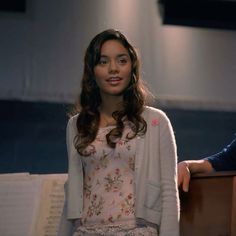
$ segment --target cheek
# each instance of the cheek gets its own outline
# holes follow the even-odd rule
[[[102,70],[101,70],[97,68],[94,69],[94,74],[96,79],[99,79],[103,77],[103,73]]]
[[[131,65],[128,65],[124,71],[125,74],[127,75],[125,76],[131,78],[132,76],[132,69]]]
[[[131,70],[127,70],[125,74],[125,76],[129,82],[132,80],[132,74]]]
[[[96,70],[95,72],[94,70],[95,81],[97,85],[99,88],[103,88],[105,85],[104,86],[105,82],[105,78],[104,73],[100,70]]]
[[[98,69],[94,70],[94,72],[95,80],[98,86],[100,87],[101,83],[102,85],[103,83],[104,82],[106,77],[104,71],[99,69]]]

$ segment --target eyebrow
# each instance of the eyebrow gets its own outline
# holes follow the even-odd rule
[[[123,57],[124,56],[128,57],[130,56],[126,53],[121,53],[123,54],[118,54],[117,57]],[[110,57],[109,56],[101,54],[100,56],[102,59],[102,57],[106,58]]]

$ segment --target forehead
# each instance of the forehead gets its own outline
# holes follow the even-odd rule
[[[116,40],[109,40],[105,42],[104,42],[101,48],[101,53],[100,51],[101,56],[114,56],[122,54],[128,55],[129,56],[128,50],[126,49],[120,41]]]

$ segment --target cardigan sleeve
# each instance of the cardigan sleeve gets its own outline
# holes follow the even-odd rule
[[[67,219],[67,213],[66,215],[67,209],[67,198],[66,193],[65,196],[65,201],[62,213],[60,220],[59,227],[58,226],[57,236],[71,236],[73,233],[73,223],[72,221]],[[65,186],[65,193],[67,192],[67,183],[66,181],[64,188]]]
[[[72,117],[68,122],[66,132],[66,138],[68,158],[68,180],[66,181],[64,190],[65,192],[65,201],[62,213],[58,230],[57,236],[72,236],[74,228],[73,223],[73,219],[80,218],[81,214],[82,201],[80,200],[81,192],[83,187],[82,184],[83,180],[80,178],[82,171],[82,165],[78,154],[74,146],[73,140],[76,134],[76,117]]]
[[[77,133],[76,120],[77,122],[77,116],[75,116],[71,118],[70,119],[67,126],[66,140],[67,140],[68,163],[68,180],[67,201],[67,218],[70,219],[76,219],[81,218],[83,206],[83,175],[82,162],[80,157],[77,151],[74,146],[74,139]]]
[[[177,149],[173,130],[170,122],[167,116],[163,112],[163,114],[160,120],[160,134],[159,138],[160,146],[160,154],[161,188],[161,193],[162,209],[160,229],[160,236],[179,236],[179,217],[180,219],[179,210],[179,197],[177,183]]]

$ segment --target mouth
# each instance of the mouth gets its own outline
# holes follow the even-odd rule
[[[109,77],[107,80],[107,82],[113,85],[115,85],[119,83],[122,79],[121,77]]]
[[[122,80],[122,78],[120,77],[110,77],[106,80],[109,82],[113,82],[114,80],[114,82]]]

